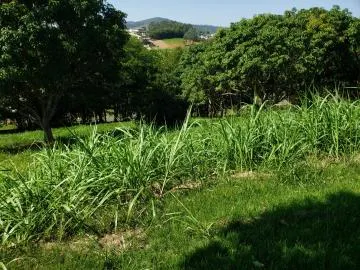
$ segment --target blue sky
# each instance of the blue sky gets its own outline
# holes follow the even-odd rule
[[[247,1],[237,0],[149,0],[108,0],[108,2],[113,4],[115,7],[128,14],[127,20],[134,21],[155,17],[164,17],[182,22],[198,24],[210,24],[223,26],[227,26],[232,22],[238,21],[242,18],[251,18],[253,15],[263,13],[273,13],[282,14],[285,10],[289,10],[294,7],[299,9],[303,8],[307,8],[315,6],[322,7],[329,9],[334,5],[338,5],[342,8],[347,8],[352,12],[354,16],[360,17],[360,0],[304,0],[297,0],[293,1],[287,0],[249,0]]]

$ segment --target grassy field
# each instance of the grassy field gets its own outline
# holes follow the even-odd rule
[[[8,124],[10,125],[0,125],[0,132],[3,131],[7,131],[14,130],[16,129],[16,125],[12,124]]]
[[[167,49],[180,48],[185,47],[185,42],[183,38],[174,38],[170,39],[156,40],[155,39],[154,44],[161,49]]]
[[[180,47],[185,46],[185,43],[183,38],[174,38],[170,39],[164,39],[163,41],[168,44],[171,45],[175,45]]]
[[[32,159],[33,154],[40,151],[44,148],[43,141],[43,133],[41,130],[18,133],[16,131],[15,126],[4,126],[0,131],[0,168],[3,166],[9,166],[9,164],[13,162],[18,167],[25,167]],[[76,140],[76,136],[81,138],[90,136],[93,127],[86,125],[79,125],[74,127],[64,128],[56,128],[53,130],[55,138],[57,139],[60,144],[70,144]],[[112,123],[102,124],[97,126],[97,132],[102,133],[110,132],[119,127],[129,126],[130,127],[135,125],[129,122],[130,123]]]
[[[330,96],[325,99],[317,97],[301,106],[284,109],[251,107],[240,116],[213,120],[187,120],[181,129],[174,131],[143,125],[115,127],[115,132],[100,133],[85,127],[84,136],[75,136],[74,143],[38,151],[29,170],[2,172],[0,176],[0,261],[5,269],[237,269],[315,269],[358,269],[360,265],[359,253],[360,249],[360,208],[359,154],[360,144],[360,109],[357,104]],[[114,128],[108,125],[105,130]]]
[[[156,203],[156,211],[154,219],[149,224],[122,229],[110,234],[94,237],[83,235],[69,241],[44,243],[3,252],[0,258],[9,269],[237,269],[240,264],[242,269],[358,269],[359,264],[360,230],[358,225],[360,221],[360,195],[359,162],[326,161],[323,168],[312,175],[308,183],[288,184],[282,176],[268,176],[255,174],[247,177],[239,175],[218,179],[213,179],[212,184],[187,191],[178,191],[167,195],[162,202]]]

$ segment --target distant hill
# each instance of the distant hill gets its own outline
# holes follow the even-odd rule
[[[207,25],[193,25],[193,27],[197,29],[199,32],[206,33],[210,33],[210,34],[214,33],[220,28],[219,26]]]
[[[127,24],[127,28],[131,29],[136,28],[148,27],[149,24],[153,22],[170,21],[170,19],[158,17],[154,17],[156,18],[145,19],[147,20],[135,21],[128,21]]]
[[[131,29],[138,28],[146,27],[146,29],[149,25],[151,23],[156,22],[154,23],[165,21],[174,21],[169,19],[160,17],[154,17],[156,18],[145,19],[147,20],[135,21],[137,22],[131,21],[127,22],[127,28]],[[218,28],[221,28],[219,26],[207,25],[193,25],[194,29],[195,27],[199,32],[208,33],[208,32],[211,33],[211,34],[216,32]]]

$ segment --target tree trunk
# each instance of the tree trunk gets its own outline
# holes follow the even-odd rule
[[[212,116],[212,103],[210,97],[208,100],[208,117],[211,118],[212,118],[213,114]]]
[[[52,144],[55,140],[52,131],[50,123],[57,109],[58,103],[61,97],[61,95],[53,93],[45,97],[39,97],[39,100],[30,106],[26,103],[22,104],[23,109],[18,111],[26,118],[30,118],[32,122],[37,124],[43,129],[44,133],[44,141],[49,144]]]
[[[54,138],[50,124],[50,118],[49,120],[46,116],[43,120],[42,118],[42,123],[41,125],[44,132],[44,139],[45,143],[50,144],[54,143]]]
[[[118,106],[116,105],[114,105],[114,122],[118,122],[119,120],[118,119],[119,115],[118,110]]]
[[[254,89],[254,97],[253,104],[260,107],[262,104],[262,100],[259,94],[259,92],[257,87],[255,84]]]
[[[101,110],[97,112],[97,115],[99,120],[96,122],[100,123],[104,123],[103,115],[103,111]]]
[[[42,110],[41,126],[43,129],[44,133],[44,137],[45,143],[50,144],[54,143],[55,140],[52,132],[51,125],[50,123],[57,109],[57,106],[61,96],[54,93],[50,95],[49,95],[45,103],[43,103]]]

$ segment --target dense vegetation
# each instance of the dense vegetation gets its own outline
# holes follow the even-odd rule
[[[0,117],[14,119],[20,129],[27,129],[39,126],[45,131],[45,141],[53,141],[51,127],[76,123],[80,120],[83,123],[106,121],[107,110],[111,110],[116,121],[131,118],[140,118],[144,115],[150,120],[159,119],[159,123],[165,121],[164,113],[169,109],[161,106],[164,98],[169,99],[165,102],[171,106],[178,98],[167,85],[173,85],[164,78],[171,77],[171,70],[177,65],[166,59],[171,52],[148,52],[139,41],[129,38],[125,31],[124,14],[101,1],[93,0],[84,5],[75,0],[50,4],[42,1],[30,5],[25,1],[12,1],[0,5],[1,46],[0,71]],[[174,105],[178,110],[168,113],[175,116],[180,111],[186,111],[181,102]],[[21,42],[29,38],[30,42]],[[79,14],[76,10],[82,10]]]
[[[2,51],[0,79],[1,86],[0,114],[2,118],[16,119],[18,127],[28,129],[37,124],[47,131],[47,138],[51,138],[50,127],[95,121],[102,122],[112,113],[114,121],[125,119],[147,119],[169,124],[181,121],[188,105],[193,104],[193,112],[201,116],[212,116],[224,114],[229,110],[238,110],[243,104],[252,103],[260,104],[266,100],[274,103],[286,99],[295,104],[305,94],[304,90],[313,88],[320,92],[325,88],[334,89],[335,85],[342,94],[356,99],[360,70],[360,22],[346,10],[335,7],[329,11],[319,8],[287,12],[283,15],[261,15],[232,24],[230,28],[219,30],[214,39],[177,51],[148,51],[138,42],[129,38],[124,31],[123,14],[114,10],[108,4],[103,12],[110,18],[100,27],[114,26],[113,39],[107,41],[101,37],[105,31],[92,32],[91,28],[81,28],[81,20],[86,20],[86,16],[100,8],[102,1],[88,1],[95,9],[83,7],[87,13],[78,18],[79,30],[72,26],[71,31],[76,31],[81,42],[77,42],[72,35],[64,36],[66,29],[63,16],[72,13],[62,9],[57,11],[58,6],[53,5],[54,18],[41,9],[47,4],[38,2],[39,8],[30,8],[20,1],[1,4],[3,37],[0,42],[7,51]],[[181,35],[193,40],[197,33],[192,26],[170,21],[153,23],[154,29],[177,28]],[[40,11],[50,21],[45,28],[41,23],[41,19],[31,22],[39,27],[17,33],[18,24],[25,28],[28,22],[23,15],[30,15]],[[87,41],[81,36],[99,35],[100,42],[85,47]],[[35,34],[34,44],[43,44],[38,46],[20,42],[26,35]],[[41,42],[48,31],[53,37],[54,41]],[[5,15],[19,9],[18,17]],[[68,2],[68,9],[76,8],[76,3]],[[19,57],[19,51],[26,52],[27,57]],[[36,58],[37,54],[44,55],[44,59]],[[104,57],[92,57],[95,52]],[[116,50],[109,48],[110,43],[115,46]],[[38,72],[25,72],[30,68]],[[55,41],[59,48],[53,50]],[[68,15],[73,19],[77,17]]]
[[[66,111],[66,107],[58,106],[62,99],[75,99],[81,101],[81,97],[85,95],[92,96],[93,92],[101,93],[105,97],[109,88],[117,81],[118,61],[123,55],[123,47],[127,39],[125,32],[125,13],[115,10],[112,6],[97,0],[89,0],[84,4],[77,1],[12,1],[0,4],[0,45],[1,49],[0,66],[0,81],[1,101],[2,105],[16,111],[23,116],[23,121],[30,120],[41,126],[45,133],[45,141],[54,141],[51,130],[51,122],[56,113],[62,109]]]
[[[149,50],[125,32],[125,15],[102,0],[68,1],[18,1],[0,2],[0,119],[15,119],[18,127],[40,126],[45,132],[45,141],[54,142],[51,127],[78,123],[105,122],[110,115],[114,121],[139,120],[123,124],[109,124],[89,129],[83,126],[55,130],[56,142],[49,144],[38,143],[38,132],[13,134],[8,128],[1,130],[0,163],[0,267],[47,268],[53,262],[47,254],[57,253],[53,268],[75,268],[74,261],[83,268],[125,269],[160,268],[229,269],[242,264],[245,268],[300,269],[357,269],[359,265],[359,194],[360,109],[357,91],[360,79],[360,20],[336,6],[329,11],[319,8],[289,11],[282,15],[260,15],[232,24],[230,28],[219,30],[212,40],[177,50]],[[77,238],[88,239],[86,254],[71,245],[61,252],[50,247]],[[171,25],[190,36],[193,27],[166,22],[163,27]],[[217,119],[193,118],[192,116],[225,116]],[[285,98],[290,102],[274,104]],[[106,249],[109,241],[113,250]]]
[[[186,24],[166,19],[159,18],[158,20],[151,21],[146,27],[149,36],[154,39],[164,39],[179,38],[183,38],[186,40],[195,41],[199,41],[201,34],[210,34],[215,33],[218,27],[207,25],[196,25]]]
[[[168,192],[185,183],[202,180],[206,182],[209,177],[241,171],[264,170],[277,172],[288,171],[290,178],[286,181],[306,181],[306,179],[297,179],[296,174],[303,170],[307,170],[304,160],[311,156],[328,156],[336,158],[356,153],[360,148],[360,128],[359,124],[360,110],[357,103],[351,103],[332,97],[325,99],[316,97],[298,108],[291,108],[285,111],[257,109],[254,105],[239,119],[225,119],[215,123],[186,121],[180,131],[173,133],[157,130],[150,126],[141,125],[137,128],[119,128],[113,134],[103,135],[94,134],[85,140],[78,138],[74,146],[48,149],[37,155],[34,166],[28,171],[6,171],[0,174],[0,232],[3,244],[19,244],[32,240],[38,241],[44,239],[62,239],[82,231],[100,234],[112,231],[108,223],[96,217],[107,211],[117,217],[116,224],[130,221],[135,202],[140,205],[158,197],[162,197]]]
[[[335,7],[329,11],[319,8],[314,8],[307,10],[289,11],[282,15],[261,15],[232,24],[230,28],[220,30],[211,42],[190,47],[185,51],[180,64],[183,94],[189,101],[199,105],[202,111],[207,111],[209,115],[213,115],[226,109],[246,103],[259,102],[263,100],[279,101],[286,98],[293,102],[304,95],[304,90],[310,87],[324,88],[328,86],[333,89],[334,85],[351,86],[358,86],[360,78],[360,19],[353,17],[348,11]],[[354,97],[359,97],[356,93],[348,93]]]
[[[289,266],[325,267],[330,262],[337,268],[356,266],[359,262],[356,250],[359,238],[350,236],[358,231],[356,215],[358,199],[354,193],[336,193],[345,188],[354,192],[359,189],[358,180],[345,178],[333,179],[334,171],[325,174],[324,169],[331,162],[343,159],[356,160],[360,145],[359,122],[360,112],[358,102],[352,103],[331,95],[325,99],[315,96],[310,100],[304,100],[302,106],[280,109],[252,106],[243,111],[242,116],[218,120],[198,120],[186,121],[181,129],[175,132],[144,125],[134,127],[120,127],[110,133],[101,135],[94,133],[84,139],[75,136],[75,143],[69,146],[59,145],[36,154],[30,169],[20,170],[4,164],[0,179],[0,233],[4,254],[14,254],[21,252],[23,244],[39,243],[34,252],[46,241],[67,240],[77,235],[93,235],[89,243],[84,242],[85,248],[95,254],[91,256],[80,254],[69,258],[72,264],[78,260],[92,261],[96,257],[95,265],[111,263],[112,267],[131,269],[133,264],[161,267],[166,262],[195,268],[215,265],[226,268],[241,262],[249,268],[254,264],[265,264],[276,268],[280,265]],[[154,238],[151,246],[134,250],[130,248],[124,256],[120,254],[123,248],[114,243],[114,253],[109,263],[108,255],[100,257],[98,243],[105,236],[125,227],[129,228],[150,227]],[[196,188],[214,186],[200,194],[200,198],[184,196],[181,200],[188,198],[187,203],[196,202],[191,211],[177,197],[181,190]],[[160,258],[157,248],[164,249],[165,254],[176,252],[176,261],[172,256]],[[71,247],[64,252],[53,250],[55,256],[71,256]],[[22,260],[10,262],[6,256],[0,259],[11,265],[22,265]],[[224,220],[224,215],[229,216],[229,201],[236,203],[237,207],[231,204],[231,211],[234,216]],[[309,236],[309,225],[316,227],[317,235]],[[275,209],[271,209],[283,200],[291,204]],[[325,252],[336,254],[341,250],[340,255],[327,258]],[[179,242],[170,244],[169,234]],[[239,181],[239,186],[235,189],[231,181]],[[172,207],[164,212],[164,207],[171,202]],[[241,243],[241,250],[236,249],[238,238]],[[205,220],[199,219],[199,212],[206,216]],[[275,229],[280,230],[279,235],[272,235]],[[190,242],[194,251],[186,250]],[[239,220],[238,209],[244,209]],[[292,196],[298,198],[300,202],[293,202]],[[146,256],[156,256],[156,262]],[[65,260],[61,259],[56,264],[62,265]],[[316,197],[307,200],[306,194]],[[355,214],[354,219],[349,219],[349,214]],[[128,265],[128,259],[134,263]]]

